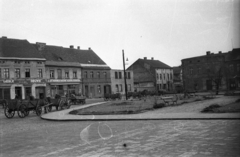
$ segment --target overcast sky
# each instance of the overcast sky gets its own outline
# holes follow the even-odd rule
[[[0,0],[0,35],[18,39],[27,39],[30,43],[40,42],[44,42],[48,45],[54,45],[66,47],[70,45],[79,46],[83,49],[90,47],[113,69],[123,69],[122,58],[122,50],[124,49],[125,55],[129,60],[128,66],[138,59],[144,57],[157,59],[171,66],[177,66],[181,64],[181,59],[197,56],[205,55],[208,50],[216,53],[220,51],[226,52],[240,47],[239,27],[240,23],[240,0]]]

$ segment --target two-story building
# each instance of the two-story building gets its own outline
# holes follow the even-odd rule
[[[44,97],[45,95],[45,89],[46,85],[45,76],[45,63],[46,59],[26,40],[10,39],[6,37],[2,37],[0,40],[0,99],[14,99],[16,96],[21,99],[24,99],[31,95],[37,98]]]
[[[190,58],[182,59],[183,81],[183,83],[184,89],[189,91],[194,90],[198,91],[219,90],[224,90],[228,89],[233,90],[239,88],[238,84],[239,84],[240,69],[240,65],[239,63],[240,59],[240,55],[239,48],[238,49],[234,49],[231,51],[223,53],[220,51],[217,53],[213,53],[209,51],[206,52],[206,55],[194,57]]]
[[[111,77],[112,89],[112,93],[119,93],[123,95],[125,94],[125,87],[124,74],[123,70],[119,70],[113,69],[111,71]],[[126,73],[126,80],[127,92],[133,92],[134,90],[133,72],[134,71],[128,70],[127,70]]]
[[[148,57],[144,57],[144,59],[139,59],[136,61],[130,66],[129,66],[127,70],[131,70],[133,71],[134,79],[134,87],[135,91],[144,91],[142,90],[155,91],[166,90],[170,91],[174,90],[173,81],[173,71],[171,67],[162,62],[158,60],[154,60],[154,58],[148,59],[146,58]]]
[[[46,59],[47,93],[48,95],[53,96],[57,94],[63,95],[67,93],[69,94],[72,93],[77,94],[84,95],[89,98],[98,97],[103,97],[105,93],[111,93],[110,67],[106,65],[106,63],[90,48],[87,50],[82,50],[79,46],[75,49],[72,45],[68,48],[57,46],[51,46],[44,43],[37,43],[34,44],[37,49]]]

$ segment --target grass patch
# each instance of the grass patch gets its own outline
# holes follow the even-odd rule
[[[238,101],[235,102],[227,105],[221,106],[217,105],[219,104],[214,104],[209,106],[205,108],[200,112],[205,113],[239,113],[240,111],[240,105]]]
[[[127,101],[111,101],[101,105],[92,106],[87,108],[76,110],[71,111],[70,114],[79,115],[100,115],[123,114],[132,114],[144,112],[150,110],[152,110],[154,105],[154,100],[152,99],[148,99],[150,100],[145,100]]]

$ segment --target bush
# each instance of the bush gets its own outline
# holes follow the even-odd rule
[[[165,105],[164,103],[158,103],[160,104],[155,103],[153,106],[154,109],[162,108],[166,106]]]
[[[213,104],[203,109],[201,112],[205,113],[206,112],[215,112],[220,106],[221,108],[221,106],[217,104]]]

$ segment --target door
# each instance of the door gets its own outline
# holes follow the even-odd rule
[[[207,91],[208,90],[212,90],[212,80],[206,80]]]
[[[94,86],[90,86],[90,93],[89,94],[91,98],[95,97],[95,87]]]
[[[85,85],[85,96],[88,97],[89,96],[88,93],[88,85]]]
[[[45,87],[36,87],[36,98],[39,99],[43,99],[45,96]]]
[[[22,99],[22,88],[20,87],[15,87],[15,98],[20,99]]]

